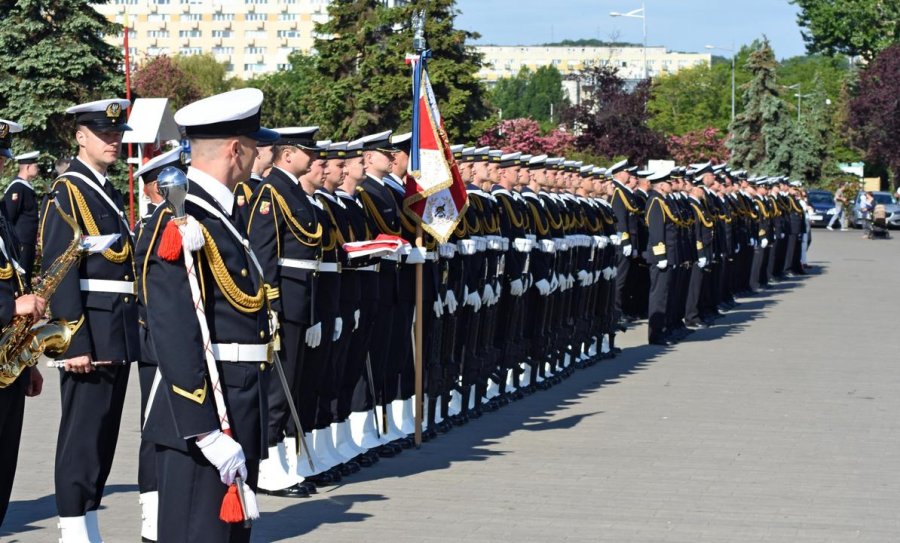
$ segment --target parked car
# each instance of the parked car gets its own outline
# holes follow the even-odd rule
[[[873,191],[874,205],[884,205],[886,213],[886,221],[889,228],[900,228],[900,205],[895,200],[892,193],[883,191]],[[849,218],[850,225],[855,228],[862,228],[863,224],[862,214],[860,210],[861,205],[865,197],[865,192],[861,191],[856,200],[852,208]]]
[[[831,191],[816,189],[808,190],[808,199],[811,209],[811,225],[817,227],[823,227],[827,226],[835,212],[835,204],[834,195]]]

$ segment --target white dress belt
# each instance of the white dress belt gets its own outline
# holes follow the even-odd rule
[[[335,262],[321,262],[317,260],[283,258],[279,258],[278,261],[278,265],[285,267],[310,270],[322,272],[327,272],[338,273],[342,270],[340,264]]]
[[[270,344],[245,344],[232,343],[228,344],[212,344],[211,348],[215,359],[219,361],[230,362],[269,362],[271,354]]]
[[[136,283],[133,281],[107,280],[95,279],[80,279],[80,290],[84,292],[103,292],[136,295]]]
[[[380,271],[380,267],[379,264],[374,264],[367,266],[363,267],[351,268],[346,268],[346,270],[359,271],[369,271],[376,272]]]

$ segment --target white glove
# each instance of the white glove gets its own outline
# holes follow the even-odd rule
[[[229,436],[219,430],[216,430],[196,442],[204,457],[219,470],[221,480],[226,486],[230,486],[238,475],[245,480],[247,476],[246,459],[241,446]]]
[[[610,242],[610,238],[606,236],[599,236],[598,248],[603,249],[608,246]]]
[[[697,263],[698,267],[702,269],[706,267],[707,263],[707,258],[705,257],[700,257]]]
[[[546,296],[550,294],[552,287],[550,283],[546,279],[542,279],[538,281],[533,285],[538,289],[540,296]]]
[[[548,239],[540,239],[540,244],[542,252],[550,253],[555,252],[556,246],[555,241]]]
[[[498,283],[495,289],[494,296],[494,304],[496,304],[500,300],[502,293],[503,287],[501,286],[503,285]]]
[[[360,316],[361,314],[359,309],[358,309],[354,311],[354,326],[353,331],[357,330],[359,326],[359,322]]]
[[[768,240],[767,238],[763,238],[760,243],[761,248],[766,249],[768,245]]]
[[[756,239],[754,238],[750,238],[749,241],[750,246],[754,248],[756,247],[757,243]]]
[[[441,257],[449,259],[454,257],[457,250],[457,245],[450,243],[446,243],[444,244],[440,244],[439,249],[439,253]]]
[[[584,270],[579,270],[577,274],[580,283],[582,287],[587,287],[590,283],[590,279],[593,275]]]
[[[621,237],[617,234],[614,234],[609,237],[611,243],[616,246],[620,245],[621,241]]]
[[[425,256],[426,252],[425,248],[419,247],[413,247],[410,252],[406,259],[406,264],[423,264],[425,261]]]
[[[332,341],[334,342],[338,341],[341,336],[342,330],[343,322],[341,317],[335,317],[335,326]]]
[[[783,239],[785,238],[785,234],[783,233],[782,232],[780,238]]]
[[[611,279],[615,279],[616,278],[618,273],[617,268],[611,267],[610,270],[610,277]]]
[[[667,266],[668,265],[667,260],[662,260],[657,263],[657,267],[661,270],[665,270]]]
[[[476,313],[481,307],[482,302],[480,297],[477,292],[472,292],[466,297],[465,304],[471,306]]]
[[[575,278],[570,274],[568,274],[567,279],[567,289],[570,289],[574,287],[575,282]]]
[[[449,314],[454,314],[458,306],[458,302],[453,291],[452,290],[448,290],[445,296],[444,303],[446,306]]]
[[[468,240],[459,240],[458,245],[459,252],[463,255],[474,255],[477,249],[477,245],[475,241],[470,239]]]
[[[558,276],[554,274],[551,274],[550,291],[550,292],[554,292],[558,287],[559,289],[559,283]]]
[[[628,244],[623,246],[623,255],[626,257],[630,257],[632,253],[632,248],[631,244]]]
[[[443,304],[439,297],[435,300],[435,301],[433,305],[434,311],[437,318],[441,318],[443,311]]]
[[[321,322],[320,322],[310,327],[306,330],[305,339],[306,343],[310,348],[314,348],[318,347],[321,342],[322,336],[322,329]]]
[[[484,291],[481,297],[483,305],[492,305],[494,298],[494,293],[493,289],[490,284],[485,284]]]
[[[510,282],[510,294],[517,297],[522,295],[524,291],[524,287],[523,283],[521,279],[516,279]]]
[[[596,270],[593,272],[594,278],[594,283],[598,282],[600,277],[604,276],[605,279],[605,273],[601,270]]]

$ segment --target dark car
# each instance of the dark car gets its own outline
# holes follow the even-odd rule
[[[900,204],[896,203],[891,192],[873,191],[874,205],[884,205],[886,213],[886,221],[889,228],[896,228],[900,227]],[[863,228],[863,220],[861,208],[863,200],[865,196],[865,192],[861,191],[858,196],[849,217],[849,223],[853,228]]]
[[[812,209],[810,213],[812,226],[821,227],[827,226],[835,212],[835,207],[834,194],[830,191],[818,189],[813,189],[808,191],[808,201]]]

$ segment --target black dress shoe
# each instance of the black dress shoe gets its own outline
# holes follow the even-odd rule
[[[469,410],[468,415],[469,419],[476,419],[481,418],[482,414],[482,410],[477,406],[473,409]]]
[[[453,425],[448,419],[444,419],[439,423],[436,424],[436,428],[439,433],[447,433],[451,430]]]
[[[414,445],[406,438],[401,438],[391,442],[390,444],[398,447],[402,450],[411,448]]]
[[[708,325],[698,320],[699,321],[689,321],[684,324],[690,330],[695,330],[706,329],[710,327]]]
[[[511,397],[515,400],[520,400],[524,399],[525,395],[525,394],[520,388],[513,393]]]
[[[342,475],[337,467],[333,467],[325,472],[332,478],[333,483],[338,483],[342,481]]]
[[[377,450],[368,450],[361,454],[361,456],[369,459],[373,464],[378,462],[380,459]]]
[[[263,494],[271,496],[289,498],[303,498],[311,496],[306,488],[299,483],[286,488],[277,490],[269,490],[260,488],[259,491]]]
[[[351,460],[339,465],[342,476],[351,475],[357,473],[361,471],[361,466],[357,463]]]
[[[323,472],[318,474],[305,478],[305,481],[311,482],[318,487],[328,486],[334,484],[335,481],[330,472]]]
[[[650,346],[651,345],[664,346],[671,346],[672,344],[673,343],[669,340],[664,338],[658,338],[649,341]]]
[[[422,438],[424,443],[425,442],[432,440],[438,437],[438,433],[433,427],[429,427],[423,431]]]
[[[375,449],[379,457],[386,458],[392,458],[397,455],[397,454],[393,448],[386,445],[382,445]]]
[[[157,543],[157,540],[152,539],[142,536],[141,539],[141,543]]]
[[[374,463],[370,457],[361,454],[353,458],[352,461],[365,469],[374,465]]]
[[[305,479],[297,484],[306,490],[310,495],[317,494],[316,484]]]

